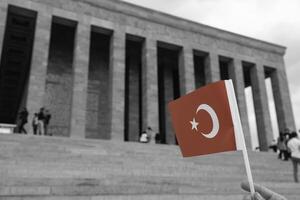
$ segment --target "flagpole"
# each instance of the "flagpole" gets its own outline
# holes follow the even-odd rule
[[[253,179],[251,171],[249,159],[245,143],[245,141],[243,138],[243,146],[244,146],[242,150],[245,166],[249,184],[251,196],[252,199],[254,199],[255,190],[254,187]]]
[[[233,85],[232,80],[231,80],[230,80],[224,82],[227,82],[226,86],[228,93],[229,101],[231,105],[233,120],[235,128],[236,133],[238,137],[236,137],[237,150],[238,149],[242,150],[243,157],[247,176],[250,189],[251,197],[251,199],[254,199],[254,196],[255,192],[253,179],[250,164],[246,146],[245,141],[243,130],[241,123],[241,121],[238,108],[234,89]]]

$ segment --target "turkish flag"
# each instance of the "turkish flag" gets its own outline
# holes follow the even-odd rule
[[[241,134],[236,129],[234,121],[240,123],[234,92],[231,79],[230,81],[219,81],[200,88],[180,98],[169,103],[168,105],[171,116],[173,127],[182,153],[184,157],[208,154],[229,151],[233,151],[241,149],[240,138],[237,134]]]

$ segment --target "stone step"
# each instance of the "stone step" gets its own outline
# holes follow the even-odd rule
[[[233,190],[234,189],[225,186],[221,188],[217,187],[203,188],[203,184],[198,186],[186,186],[166,185],[147,185],[139,183],[131,184],[124,184],[115,186],[102,184],[102,185],[93,186],[89,185],[71,186],[22,186],[0,187],[0,199],[4,196],[24,196],[28,195],[33,196],[88,196],[111,195],[139,195],[148,194],[165,195],[169,194],[184,195],[192,194],[197,195],[222,195],[226,196],[231,195],[241,195],[242,193],[241,189],[237,187]],[[281,194],[285,196],[290,195],[293,191],[298,189],[297,187],[287,188],[278,188],[283,185],[275,186],[271,186],[272,189],[277,189],[276,191]],[[300,195],[298,191],[297,193],[292,193],[293,196]],[[222,182],[218,184],[222,184],[227,185],[226,183]]]
[[[106,169],[111,170],[111,166],[118,165],[120,166],[114,170],[135,170],[139,169],[146,170],[164,170],[164,169],[173,171],[186,172],[187,169],[192,173],[195,171],[200,171],[204,173],[211,172],[220,173],[218,174],[227,173],[234,173],[238,172],[243,173],[244,171],[244,167],[242,163],[234,165],[214,164],[205,163],[201,164],[195,164],[191,163],[179,162],[175,160],[171,162],[155,161],[149,163],[133,160],[122,160],[116,157],[115,160],[87,160],[78,158],[72,159],[65,157],[50,160],[34,157],[30,158],[25,160],[19,159],[0,158],[0,163],[2,167],[9,167],[14,168],[14,167],[22,169],[20,165],[25,167],[29,166],[43,170],[44,169],[53,167],[54,165],[58,168],[73,169],[81,168],[85,168],[91,170],[98,170],[100,166],[104,170]],[[281,167],[273,165],[273,167],[267,168],[254,164],[252,168],[253,173],[274,173],[273,171],[284,167],[289,170],[282,171],[283,175],[290,172],[291,163],[287,163]]]
[[[196,195],[192,194],[186,195],[151,195],[148,194],[144,195],[112,195],[90,196],[41,196],[35,197],[35,196],[13,197],[4,197],[0,199],[2,200],[239,200],[243,199],[243,195],[230,195],[226,196],[220,195]],[[295,199],[290,199],[293,200]]]
[[[228,196],[220,195],[197,195],[191,194],[189,195],[111,195],[89,196],[26,196],[20,197],[18,196],[2,197],[1,200],[241,200],[248,194],[238,195],[226,195]],[[292,195],[288,195],[286,196],[288,200],[299,200],[299,196]]]
[[[209,170],[208,166],[213,166],[215,167],[212,169],[225,170],[228,168],[238,168],[242,170],[243,164],[241,160],[237,163],[222,163],[218,164],[211,162],[205,162],[205,161],[197,163],[185,162],[181,160],[176,159],[165,161],[163,160],[168,158],[155,159],[142,162],[142,160],[131,158],[113,157],[113,156],[109,158],[97,157],[94,158],[92,157],[81,158],[80,156],[58,155],[53,156],[53,155],[44,156],[42,155],[34,156],[36,155],[21,156],[20,158],[16,157],[12,158],[13,157],[6,155],[0,156],[0,162],[3,162],[4,166],[7,160],[11,166],[14,162],[17,166],[20,162],[26,166],[27,163],[32,165],[39,164],[50,164],[56,161],[59,161],[58,165],[68,164],[77,165],[77,166],[84,165],[84,166],[95,165],[109,166],[113,164],[119,164],[119,165],[131,168],[132,166],[136,166],[136,168],[148,166],[154,167],[175,168],[180,169],[181,167],[184,171],[187,168],[195,168],[205,170]],[[283,164],[270,162],[273,166],[268,167],[264,165],[260,165],[259,163],[251,162],[252,167],[253,165],[253,170],[273,170],[285,168],[290,168],[291,164],[289,161]],[[176,165],[173,164],[176,163]]]
[[[2,166],[8,165],[12,167],[21,165],[28,166],[35,166],[46,167],[46,169],[48,165],[54,165],[71,168],[73,167],[71,166],[92,168],[97,169],[99,164],[103,168],[109,168],[113,165],[120,165],[119,169],[134,169],[143,168],[147,169],[151,168],[156,169],[163,169],[183,171],[189,170],[196,171],[194,170],[211,171],[217,171],[221,173],[229,173],[239,171],[244,171],[243,163],[238,163],[234,165],[226,164],[206,163],[206,162],[195,164],[191,163],[183,162],[176,160],[165,162],[163,162],[163,159],[149,162],[142,163],[142,161],[138,161],[133,159],[125,159],[114,157],[111,159],[104,159],[100,158],[96,159],[86,159],[74,158],[67,156],[62,155],[61,157],[55,157],[47,158],[38,156],[19,159],[11,159],[7,157],[0,157],[0,162]],[[287,168],[282,172],[290,171],[291,167],[291,162],[281,166],[276,166],[277,164],[273,163],[273,166],[269,168],[264,167],[254,163],[251,163],[253,171],[259,172],[261,171],[270,170],[268,172],[280,169]]]
[[[99,195],[130,195],[153,194],[173,194],[182,195],[187,194],[210,195],[208,194],[223,195],[240,194],[241,192],[238,187],[234,190],[228,187],[216,188],[205,188],[201,187],[181,186],[166,184],[159,184],[155,185],[149,184],[138,182],[140,183],[126,183],[115,185],[117,186],[101,184],[96,186],[87,185],[73,186],[20,186],[0,187],[0,196],[26,196],[24,195],[40,196],[44,195],[51,196],[81,196],[88,195],[92,196]]]
[[[58,165],[50,164],[52,165],[45,165],[43,164],[34,166],[29,164],[27,165],[20,165],[23,166],[27,166],[22,168],[18,166],[9,166],[2,165],[2,171],[6,172],[5,176],[14,177],[41,177],[50,178],[59,172],[59,177],[66,178],[75,175],[78,177],[89,177],[94,175],[95,178],[108,176],[110,175],[127,176],[125,175],[136,176],[155,176],[180,177],[185,177],[192,178],[190,177],[208,178],[212,176],[219,177],[224,179],[239,178],[245,178],[244,170],[234,170],[231,168],[223,169],[221,173],[218,169],[213,169],[214,166],[208,166],[209,169],[201,170],[201,168],[179,168],[175,167],[171,168],[157,168],[151,167],[137,168],[131,169],[127,167],[123,167],[111,169],[115,166],[111,165],[110,167],[98,166],[81,166],[71,165],[67,166],[62,164]],[[292,172],[288,171],[278,174],[278,172],[266,172],[257,170],[253,170],[253,175],[256,180],[274,180],[287,181],[291,180]]]
[[[137,181],[133,182],[128,178],[124,178],[124,180],[119,182],[114,177],[112,182],[107,180],[105,181],[92,180],[78,181],[75,185],[74,181],[70,181],[67,186],[63,185],[45,186],[47,185],[34,185],[30,186],[26,184],[23,186],[0,186],[0,199],[4,196],[23,196],[27,195],[36,196],[45,195],[52,196],[63,195],[67,196],[72,195],[104,195],[108,194],[112,195],[116,194],[120,195],[137,194],[176,194],[180,195],[191,194],[206,195],[213,194],[222,194],[226,196],[234,193],[239,195],[242,191],[239,187],[239,181],[232,181],[221,180],[213,182],[202,180],[197,181],[199,182],[186,180],[186,182],[178,180],[167,180],[161,181],[151,177],[142,181],[144,179],[136,177]],[[264,182],[260,183],[284,195],[300,195],[299,186],[298,184],[283,182],[284,183]]]
[[[100,140],[96,140],[97,142],[93,140],[84,141],[80,140],[81,141],[72,140],[72,142],[64,140],[67,138],[54,137],[48,138],[50,137],[27,136],[19,137],[18,136],[17,140],[13,138],[10,140],[2,141],[0,148],[6,143],[10,146],[17,147],[21,149],[22,147],[27,148],[39,148],[39,150],[43,152],[43,149],[45,149],[53,151],[70,149],[72,150],[72,147],[76,147],[73,150],[78,151],[83,150],[83,154],[86,149],[90,153],[95,150],[102,152],[100,150],[107,152],[108,149],[110,154],[116,152],[123,154],[130,153],[134,153],[135,156],[141,153],[145,155],[155,155],[155,153],[159,153],[163,150],[164,155],[172,154],[174,156],[180,155],[179,148],[173,145],[158,145],[144,144],[128,142],[122,144],[108,141]],[[0,135],[0,140],[4,137]],[[11,144],[16,143],[15,146]],[[159,156],[159,154],[156,155]]]
[[[121,160],[135,161],[140,162],[140,160],[144,160],[146,162],[152,162],[164,160],[166,164],[174,161],[178,162],[187,163],[203,164],[204,163],[214,163],[221,157],[223,160],[223,166],[228,164],[233,165],[242,165],[242,155],[238,152],[231,153],[230,155],[223,154],[223,156],[219,156],[215,155],[207,157],[198,157],[191,159],[184,159],[176,155],[168,156],[170,155],[155,155],[149,154],[135,155],[130,153],[124,153],[117,155],[111,153],[107,153],[103,154],[101,152],[84,150],[78,150],[74,151],[66,149],[62,151],[55,150],[55,151],[48,150],[46,151],[41,151],[37,148],[32,150],[16,149],[2,149],[1,152],[5,157],[9,157],[13,159],[29,159],[33,157],[41,157],[45,159],[49,158],[69,156],[71,160],[77,158],[81,159],[85,159],[84,156],[88,156],[86,158],[87,160],[94,159],[108,159],[112,160],[111,157],[115,157]],[[273,160],[268,159],[268,164],[265,163],[266,157],[274,156],[276,155],[266,155],[262,156],[250,154],[250,161],[258,166],[266,167],[270,168],[275,167],[279,164],[278,160],[274,158]],[[269,165],[270,161],[272,163],[276,163],[276,165]],[[226,160],[226,157],[231,158]]]
[[[198,186],[204,183],[218,183],[234,181],[240,181],[240,177],[232,177],[227,180],[221,177],[216,177],[212,179],[211,177],[202,177],[200,178],[196,177],[192,178],[184,177],[170,177],[148,176],[120,176],[114,175],[116,176],[109,176],[101,178],[43,178],[21,177],[23,178],[14,177],[16,178],[10,177],[6,177],[2,179],[1,178],[0,187],[18,186],[65,186],[92,185],[90,186],[98,185],[102,184],[113,185],[121,184],[125,182],[131,183],[142,182],[153,184],[175,183],[180,181],[181,184],[185,184],[194,185]]]

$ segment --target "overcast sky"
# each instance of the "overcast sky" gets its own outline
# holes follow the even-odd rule
[[[213,0],[126,0],[126,1],[146,7],[165,12],[174,15],[201,23],[251,37],[286,46],[287,50],[285,57],[286,66],[296,125],[300,129],[300,76],[300,4],[300,0]],[[274,107],[271,102],[271,113],[274,113]],[[249,103],[249,91],[247,91],[247,98]],[[249,116],[252,121],[254,116]],[[276,124],[274,128],[276,132]],[[252,129],[254,125],[251,125]]]

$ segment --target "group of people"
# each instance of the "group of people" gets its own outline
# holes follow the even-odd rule
[[[38,113],[34,113],[32,121],[32,126],[33,134],[36,135],[51,135],[48,131],[48,127],[51,117],[49,110],[43,107],[41,107]],[[28,117],[29,113],[28,112],[26,107],[22,108],[18,115],[18,117],[16,131],[14,132],[18,133],[23,134],[21,133],[27,134],[27,130],[25,129],[25,125],[28,121]]]
[[[139,142],[144,143],[149,143],[158,144],[162,143],[161,135],[159,133],[155,133],[151,127],[147,127],[147,129],[141,133],[139,140]]]
[[[278,159],[286,161],[288,161],[291,155],[291,154],[288,148],[287,144],[290,138],[291,133],[290,133],[288,129],[286,131],[282,132],[279,133],[279,136],[277,140],[276,147],[278,150]]]
[[[278,155],[278,159],[280,159],[286,161],[290,159],[291,160],[293,165],[293,169],[294,181],[297,182],[298,182],[298,164],[300,164],[300,140],[298,137],[298,136],[297,132],[293,131],[294,132],[289,131],[289,129],[287,129],[283,132],[280,132],[280,134],[277,140],[277,148],[279,152]]]
[[[154,134],[155,134],[151,127],[147,127],[147,129],[141,133],[139,140],[142,143],[154,143],[155,140],[152,138],[154,138]]]

